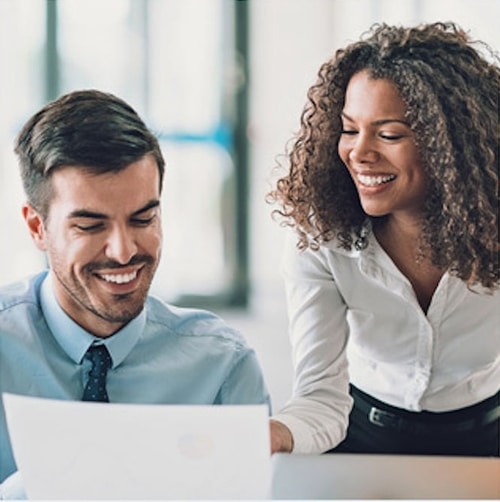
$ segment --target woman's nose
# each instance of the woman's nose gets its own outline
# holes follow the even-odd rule
[[[350,160],[356,163],[368,163],[373,162],[377,160],[379,156],[374,139],[365,134],[360,133],[356,137],[352,145],[352,147],[349,153]]]

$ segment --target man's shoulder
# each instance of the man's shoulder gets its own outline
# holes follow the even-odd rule
[[[39,303],[39,297],[38,292],[41,284],[47,273],[47,271],[31,276],[10,284],[0,286],[0,312],[2,312],[18,306],[31,304],[36,305]]]
[[[165,302],[154,296],[149,296],[147,301],[148,323],[160,326],[172,334],[182,337],[206,338],[216,339],[226,343],[230,342],[245,348],[246,343],[240,332],[230,326],[218,315],[210,311],[203,309],[183,307],[179,307]]]

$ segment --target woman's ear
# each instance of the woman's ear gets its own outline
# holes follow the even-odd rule
[[[37,210],[33,206],[27,203],[22,206],[22,214],[27,225],[32,239],[39,250],[45,252],[46,250],[45,240],[46,236],[46,232],[43,218]]]

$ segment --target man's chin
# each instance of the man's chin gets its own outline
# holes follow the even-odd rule
[[[144,307],[144,303],[138,304],[131,306],[127,308],[118,308],[111,310],[106,306],[102,308],[94,309],[94,314],[103,320],[109,323],[118,324],[123,324],[127,323],[136,317],[140,314]]]

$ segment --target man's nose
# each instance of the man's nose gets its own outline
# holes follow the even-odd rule
[[[106,255],[110,258],[124,265],[130,262],[130,261],[136,254],[138,249],[134,233],[132,230],[125,228],[114,228],[109,235],[106,246]]]

